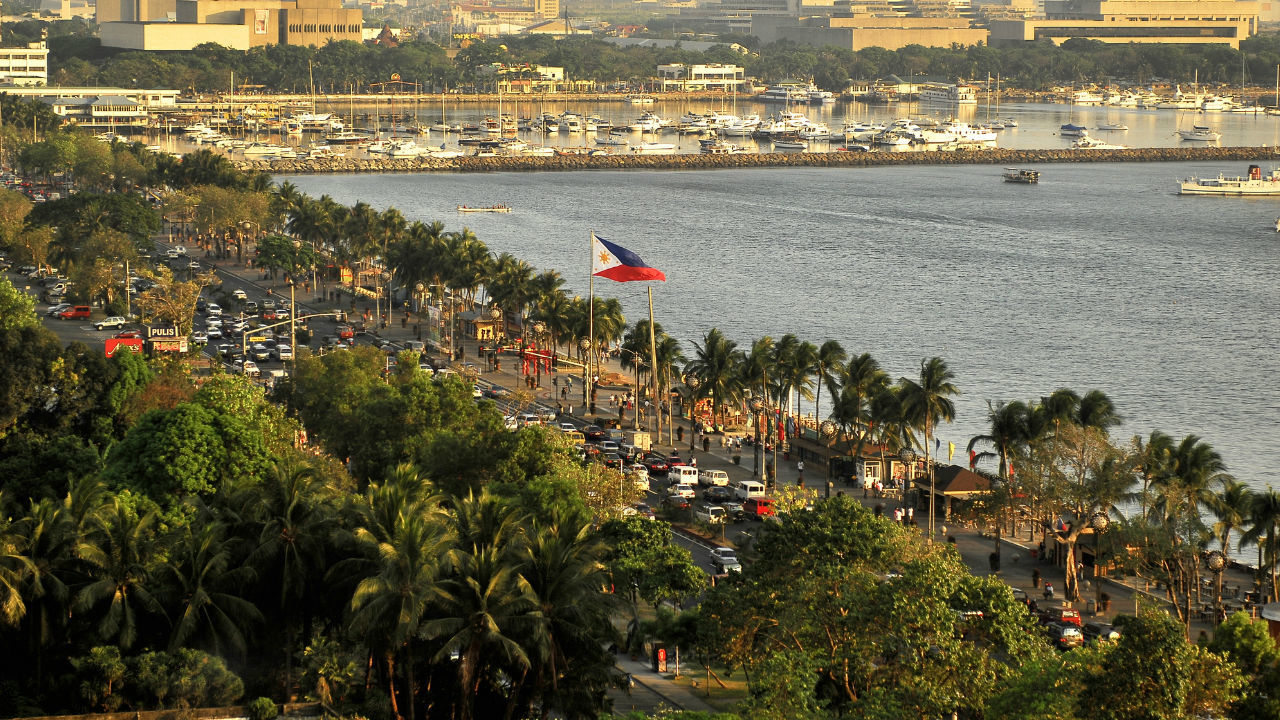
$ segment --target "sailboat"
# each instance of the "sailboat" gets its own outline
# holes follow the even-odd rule
[[[1068,123],[1060,126],[1059,135],[1065,137],[1083,137],[1087,135],[1087,127],[1074,124],[1074,103],[1069,105],[1069,118]],[[1074,98],[1074,86],[1072,86],[1072,95]]]
[[[442,89],[441,96],[441,118],[439,123],[432,125],[430,129],[434,131],[443,133],[448,132],[461,132],[460,126],[454,125],[449,125],[446,120],[446,110],[445,106],[446,92]]]

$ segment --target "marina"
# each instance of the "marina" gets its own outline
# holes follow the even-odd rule
[[[730,98],[720,101],[663,98],[650,105],[600,101],[566,102],[554,108],[527,99],[497,103],[471,102],[432,108],[430,104],[384,103],[377,107],[335,104],[279,124],[230,124],[227,117],[153,129],[144,140],[161,151],[178,154],[206,146],[237,161],[288,158],[288,150],[249,152],[250,147],[279,146],[307,158],[317,146],[340,147],[351,158],[378,157],[388,142],[414,143],[397,153],[400,157],[427,156],[547,157],[561,150],[595,155],[700,154],[708,140],[730,140],[738,153],[798,152],[807,154],[859,152],[895,153],[1037,149],[1274,146],[1280,143],[1280,116],[1259,112],[1176,110],[1108,105],[990,102],[971,104],[898,103],[890,107],[853,101],[792,103]]]

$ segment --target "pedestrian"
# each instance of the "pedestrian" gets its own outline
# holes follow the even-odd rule
[[[1031,575],[1033,584],[1033,589],[1038,589],[1040,584],[1041,578],[1040,572],[1038,568],[1034,568]]]
[[[908,507],[906,511],[907,513],[907,522],[914,522],[914,507]]]
[[[1046,581],[1044,584],[1044,591],[1043,595],[1044,599],[1049,600],[1053,599],[1054,595],[1054,591],[1052,583]]]
[[[945,537],[947,533],[947,529],[945,525],[940,525],[939,528],[939,533],[940,535]]]
[[[895,508],[893,516],[895,523],[901,523],[903,518],[902,508]]]
[[[802,475],[804,471],[804,464],[803,460],[801,460],[797,462],[797,468],[798,472]]]

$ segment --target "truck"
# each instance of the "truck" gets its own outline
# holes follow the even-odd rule
[[[63,311],[59,314],[59,318],[64,319],[86,319],[90,317],[91,311],[90,306],[86,305],[75,305]]]
[[[625,442],[621,444],[634,446],[642,452],[647,452],[651,450],[652,446],[652,442],[650,433],[646,431],[629,430],[625,432],[624,438]]]

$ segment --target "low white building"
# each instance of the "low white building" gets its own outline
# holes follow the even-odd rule
[[[119,133],[137,132],[145,129],[149,116],[147,109],[140,103],[120,95],[99,95],[92,97],[47,97],[40,100],[50,105],[54,113],[79,126],[97,130],[109,130]]]
[[[682,63],[658,65],[657,73],[663,91],[694,91],[717,90],[722,91],[745,90],[744,68],[735,65],[711,64],[700,64],[686,65]]]

